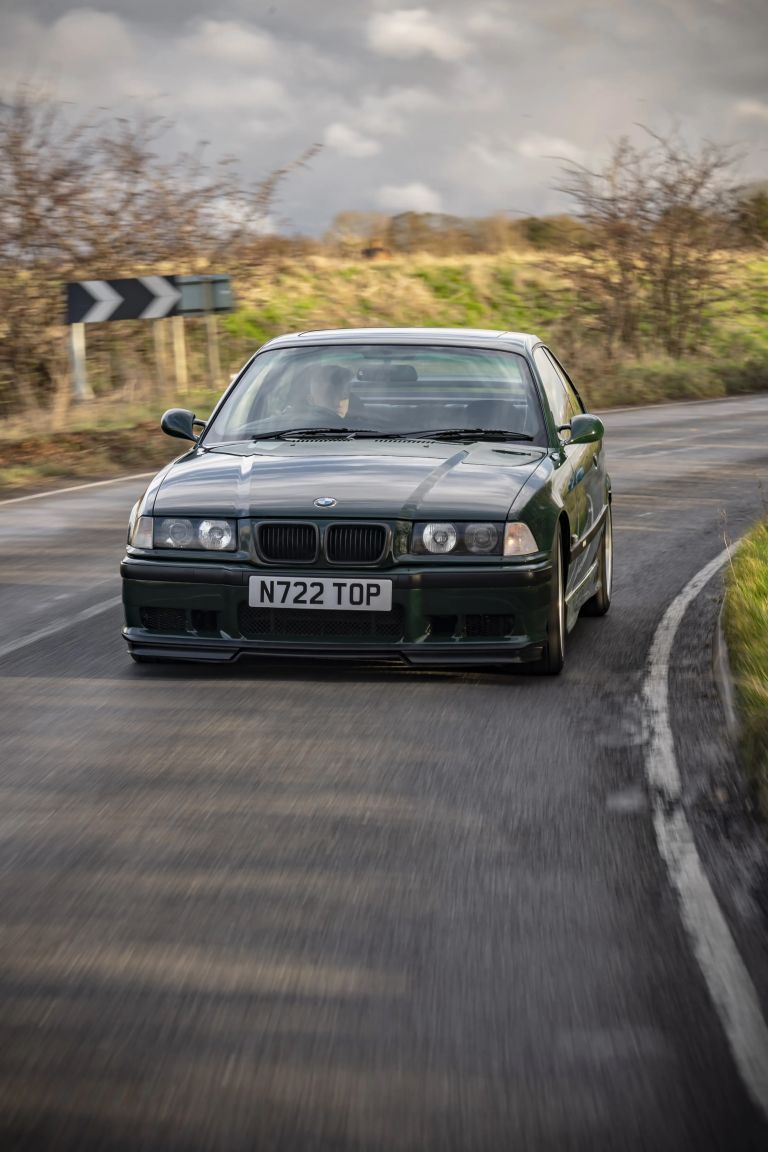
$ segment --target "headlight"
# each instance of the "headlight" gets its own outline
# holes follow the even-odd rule
[[[199,523],[198,533],[200,542],[204,548],[214,550],[230,550],[233,546],[234,535],[232,523],[226,520],[204,520]]]
[[[237,530],[235,520],[203,518],[169,517],[157,518],[142,516],[131,524],[128,543],[134,547],[144,549],[189,549],[213,551],[235,551],[237,546]]]
[[[429,553],[442,554],[450,552],[455,548],[458,538],[456,527],[451,523],[431,523],[424,526],[422,532],[422,539],[424,546]]]
[[[467,549],[473,553],[485,554],[494,553],[499,539],[499,531],[493,523],[474,523],[466,526],[464,533],[464,542]]]
[[[504,535],[504,545],[503,552],[504,556],[516,556],[527,555],[539,551],[537,543],[531,531],[527,525],[521,522],[506,523]]]
[[[441,522],[414,523],[411,541],[411,552],[418,554],[465,556],[501,556],[504,522],[481,522],[467,523]]]
[[[158,548],[188,548],[194,546],[196,542],[196,536],[192,520],[185,518],[167,518],[155,521],[154,546]]]

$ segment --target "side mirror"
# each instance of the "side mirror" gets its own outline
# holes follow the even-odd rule
[[[194,430],[194,425],[205,427],[205,422],[196,418],[194,413],[185,409],[174,408],[166,411],[161,418],[161,429],[170,436],[189,440],[197,443],[198,436]]]
[[[558,432],[570,430],[571,435],[567,441],[567,445],[592,443],[602,440],[604,436],[604,425],[598,417],[590,414],[579,414],[572,418],[570,425],[565,425],[558,428]]]

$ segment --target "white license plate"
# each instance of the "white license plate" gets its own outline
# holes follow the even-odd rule
[[[291,608],[337,610],[390,611],[392,603],[392,580],[360,580],[325,578],[321,579],[255,575],[249,578],[249,606],[256,607]]]

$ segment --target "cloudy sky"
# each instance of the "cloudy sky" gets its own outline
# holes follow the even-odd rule
[[[317,141],[324,147],[308,169],[292,174],[282,193],[281,212],[292,231],[320,232],[341,209],[440,211],[465,215],[548,212],[563,207],[551,187],[558,177],[556,155],[598,162],[613,139],[642,123],[664,132],[675,123],[691,142],[703,136],[743,146],[742,178],[768,178],[768,0],[472,0],[173,0],[98,0],[84,7],[63,0],[0,0],[0,91],[30,76],[76,106],[110,108],[120,115],[143,107],[174,122],[166,147],[188,147],[205,138],[216,153],[238,155],[247,174],[262,175]]]

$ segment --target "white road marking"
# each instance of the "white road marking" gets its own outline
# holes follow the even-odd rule
[[[654,801],[654,825],[659,849],[680,899],[683,921],[744,1083],[756,1104],[768,1118],[768,1026],[763,1018],[758,996],[703,868],[682,803],[682,783],[676,760],[669,715],[669,665],[675,637],[686,610],[712,577],[730,560],[733,548],[727,548],[697,573],[668,607],[653,637],[643,693],[651,733],[646,760],[646,773]]]
[[[104,612],[121,604],[123,597],[117,596],[101,602],[55,623],[0,646],[0,659],[12,653],[39,641],[47,638],[74,625],[88,620]]]
[[[0,507],[7,505],[50,497],[81,490],[152,477],[156,472],[126,475],[106,480],[85,483],[60,489],[51,490],[24,496],[0,500]]]

